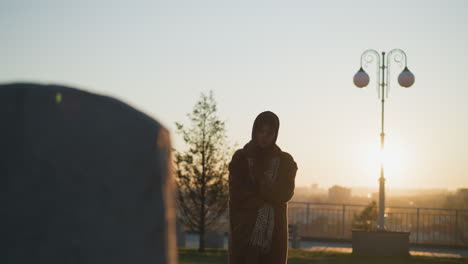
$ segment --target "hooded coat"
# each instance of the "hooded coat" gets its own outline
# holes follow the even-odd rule
[[[291,155],[281,150],[276,144],[279,127],[279,119],[274,113],[266,111],[260,114],[255,120],[252,131],[252,140],[242,148],[235,152],[229,165],[229,207],[230,229],[229,264],[255,264],[259,263],[278,264],[285,264],[287,260],[288,238],[287,209],[287,202],[293,197],[297,167]],[[266,148],[261,149],[258,145],[255,138],[256,132],[264,123],[275,129],[274,143]]]

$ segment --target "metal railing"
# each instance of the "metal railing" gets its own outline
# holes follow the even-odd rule
[[[385,213],[386,230],[410,232],[410,243],[455,246],[468,246],[468,210],[402,207],[387,207]],[[353,225],[356,221],[356,216],[360,214],[367,205],[324,203],[298,202],[289,202],[288,211],[289,223],[297,225],[298,235],[305,238],[339,239],[350,240],[352,233]]]

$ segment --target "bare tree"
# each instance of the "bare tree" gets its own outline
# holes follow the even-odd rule
[[[205,233],[216,227],[220,218],[227,212],[228,198],[228,184],[227,180],[229,155],[232,149],[228,146],[225,127],[225,123],[218,118],[216,102],[211,91],[208,96],[203,93],[193,108],[192,112],[187,115],[191,123],[188,127],[176,122],[178,134],[181,134],[188,149],[182,152],[175,150],[175,158],[176,180],[178,195],[177,200],[179,216],[182,223],[190,229],[198,232],[200,236],[199,245],[199,251],[203,252],[205,248]]]

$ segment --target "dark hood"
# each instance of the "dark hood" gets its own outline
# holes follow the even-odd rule
[[[265,111],[261,113],[256,117],[256,118],[253,125],[251,137],[252,141],[255,141],[255,132],[262,126],[266,124],[273,128],[275,132],[274,142],[273,142],[275,145],[278,135],[280,123],[277,115],[270,111]]]
[[[251,137],[251,141],[244,146],[244,150],[246,150],[249,156],[253,156],[262,159],[281,152],[281,149],[276,145],[276,141],[278,136],[279,128],[280,122],[279,124],[279,119],[277,115],[270,111],[266,111],[259,114],[256,118],[253,125]],[[255,133],[259,128],[265,124],[269,125],[274,129],[275,133],[274,142],[269,148],[265,149],[261,149],[255,142]]]

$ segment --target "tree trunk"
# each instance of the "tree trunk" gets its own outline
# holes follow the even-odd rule
[[[200,218],[199,239],[199,252],[204,252],[205,250],[205,199],[206,201],[205,192],[205,184],[204,179],[203,179],[201,195]],[[204,175],[204,171],[203,174],[203,178],[205,178]]]
[[[205,250],[205,195],[202,195],[201,199],[200,218],[199,238],[199,252],[204,252]],[[204,192],[204,188],[202,186],[202,192]]]
[[[205,173],[205,151],[203,148],[202,153],[202,177],[201,196],[200,215],[200,219],[199,246],[199,252],[204,252],[205,250],[205,202],[206,198],[205,191],[206,184]],[[203,147],[204,145],[204,137],[203,135]]]
[[[200,252],[204,252],[205,250],[205,229],[203,226],[200,230],[199,235],[199,247],[198,251]]]

